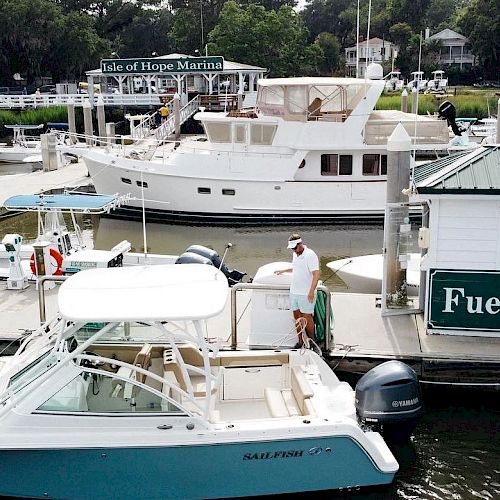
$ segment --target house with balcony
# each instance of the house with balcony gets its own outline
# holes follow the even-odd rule
[[[448,28],[447,28],[429,37],[429,29],[426,30],[426,40],[438,40],[441,44],[439,63],[442,66],[458,66],[462,69],[468,69],[475,64],[475,56],[472,54],[468,38]]]
[[[345,49],[345,53],[347,76],[356,77],[356,55],[359,51],[358,74],[358,78],[364,78],[365,74],[366,68],[370,63],[374,63],[383,64],[384,61],[391,61],[397,57],[398,47],[389,41],[375,37],[365,41],[360,41],[357,45]]]

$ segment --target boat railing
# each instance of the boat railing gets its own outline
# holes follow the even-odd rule
[[[186,408],[173,397],[145,383],[138,380],[137,374],[143,375],[145,379],[150,378],[168,388],[175,393],[192,403],[199,414],[203,416],[206,412],[202,404],[195,397],[192,389],[187,391],[183,390],[177,383],[159,375],[147,369],[113,358],[109,358],[99,355],[82,353],[73,358],[81,362],[85,360],[95,365],[98,363],[105,363],[109,365],[115,365],[119,368],[121,367],[129,369],[130,376],[125,376],[121,374],[119,369],[115,372],[111,372],[90,367],[85,366],[85,371],[113,378],[151,392],[162,399],[167,401],[176,407],[181,408],[184,412],[190,416],[194,417],[193,411]]]
[[[280,290],[289,292],[289,285],[271,285],[252,283],[239,283],[234,285],[231,289],[231,343],[230,345],[231,349],[236,350],[238,346],[238,334],[237,327],[238,323],[237,312],[237,293],[240,291],[250,290],[269,291],[280,291]],[[327,286],[322,284],[317,286],[316,290],[324,293],[326,297],[325,304],[325,319],[324,328],[325,334],[324,347],[327,352],[333,343],[333,335],[331,329],[331,293]]]
[[[393,121],[371,119],[366,122],[364,134],[365,143],[369,145],[385,145],[398,123],[402,124],[406,131],[412,139],[413,144],[421,145],[422,144],[440,144],[447,145],[449,141],[449,136],[448,127],[446,121],[440,120],[415,120],[400,122],[395,120]]]

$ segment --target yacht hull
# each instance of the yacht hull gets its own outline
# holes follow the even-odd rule
[[[131,219],[142,218],[142,196],[148,220],[172,222],[250,224],[268,223],[315,223],[319,224],[341,222],[362,223],[383,221],[386,195],[386,178],[366,180],[361,179],[341,181],[331,180],[296,180],[270,179],[260,180],[227,175],[208,177],[183,175],[178,172],[170,173],[168,166],[157,165],[145,169],[138,160],[121,160],[119,165],[110,166],[110,160],[95,154],[84,159],[98,193],[131,193],[131,199],[126,205],[113,212],[113,216]]]
[[[255,442],[223,443],[199,446],[192,446],[56,449],[0,450],[0,495],[37,498],[106,499],[114,498],[127,499],[147,498],[152,499],[198,499],[252,496],[345,488],[391,483],[395,472],[381,472],[360,445],[353,439],[341,435],[321,438]],[[29,471],[21,481],[13,471]]]

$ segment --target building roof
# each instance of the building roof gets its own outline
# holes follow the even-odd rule
[[[224,60],[224,66],[223,73],[236,73],[240,71],[247,72],[267,72],[267,68],[260,67],[236,62]],[[199,56],[193,56],[186,54],[172,53],[151,58],[149,59],[177,59],[195,57]],[[103,75],[103,74],[100,68],[99,68],[85,72],[87,75],[92,76],[99,75]],[[130,59],[142,59],[140,58],[127,58]]]
[[[462,35],[455,31],[448,28],[445,29],[429,37],[428,40],[431,40],[435,39],[444,41],[445,40],[450,40],[457,39],[465,41],[465,42],[468,41],[468,38]]]
[[[382,45],[384,44],[388,46],[393,45],[394,45],[391,41],[378,38],[379,37],[370,38],[368,42],[369,46],[378,45]],[[366,40],[362,41],[360,41],[358,45],[361,47],[366,46]],[[349,47],[344,50],[355,50],[356,48],[356,44],[355,46]]]
[[[496,195],[500,194],[500,145],[478,147],[472,151],[466,151],[422,165],[415,167],[414,172],[414,182],[417,192],[421,194],[429,193],[440,194],[479,194]]]

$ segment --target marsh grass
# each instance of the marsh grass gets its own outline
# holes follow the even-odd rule
[[[35,109],[31,109],[22,111],[0,110],[0,124],[3,129],[3,125],[23,124],[28,125],[36,125],[49,122],[67,122],[67,109],[63,106],[54,106]],[[4,129],[0,131],[0,135],[7,131]]]
[[[485,94],[469,92],[465,92],[454,95],[449,95],[445,96],[435,95],[419,95],[418,104],[418,110],[419,114],[436,113],[441,102],[448,99],[456,108],[457,117],[469,117],[482,118],[490,116],[490,112],[496,111],[496,100],[495,96]],[[399,110],[401,106],[401,97],[399,93],[398,95],[385,95],[381,96],[377,103],[376,108],[380,110]],[[411,100],[412,98],[411,93],[408,97],[408,111],[411,111]]]

